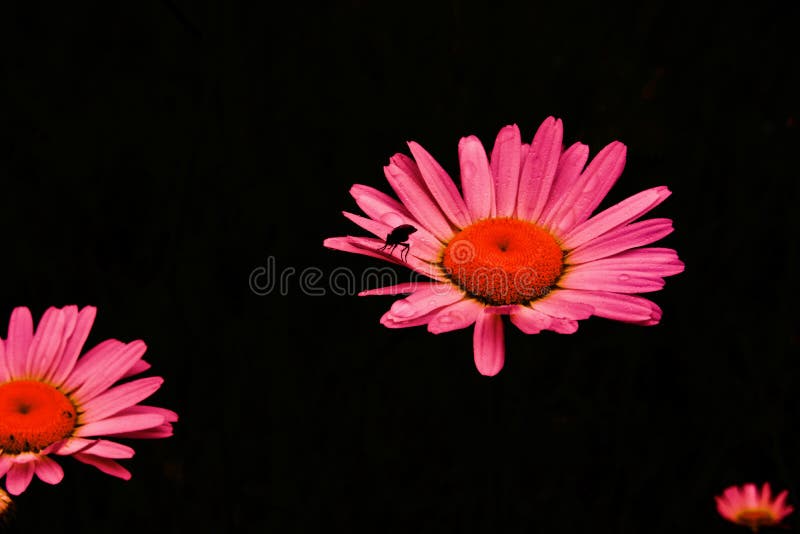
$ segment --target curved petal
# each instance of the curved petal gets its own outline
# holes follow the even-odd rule
[[[135,453],[134,449],[128,446],[122,444],[107,440],[100,439],[95,442],[93,446],[81,452],[104,458],[119,459],[125,459],[132,458]]]
[[[434,310],[461,300],[464,298],[463,292],[451,284],[436,284],[419,290],[405,298],[394,302],[391,307],[389,313],[391,318],[396,321],[405,321],[412,320],[428,313]]]
[[[27,462],[23,463],[15,463],[11,466],[6,475],[6,486],[8,493],[15,495],[19,495],[25,491],[29,485],[34,475],[36,462]]]
[[[129,480],[131,476],[130,472],[115,461],[110,459],[100,457],[86,453],[79,453],[73,456],[77,460],[83,463],[94,466],[104,473],[120,478],[124,480]]]
[[[423,231],[418,230],[411,234],[407,240],[410,246],[409,250],[409,254],[418,257],[424,261],[433,262],[437,261],[442,246],[439,241]],[[344,216],[362,228],[370,232],[377,237],[383,240],[387,240],[389,234],[393,231],[394,227],[386,224],[382,222],[369,219],[347,212],[343,212]],[[424,235],[427,234],[428,238]]]
[[[146,344],[140,340],[135,340],[116,351],[110,352],[104,357],[85,365],[88,376],[83,384],[78,387],[72,394],[74,400],[79,404],[85,403],[104,391],[117,381],[140,359],[146,351]],[[80,369],[83,362],[79,361],[76,367],[76,372]]]
[[[138,414],[136,415],[128,415],[118,416],[86,424],[79,427],[74,431],[74,436],[79,437],[92,437],[111,434],[136,431],[158,426],[164,422],[164,417],[158,414]]]
[[[563,295],[561,290],[555,290],[546,296],[531,303],[530,308],[554,318],[577,320],[582,320],[588,318],[593,314],[594,310],[592,306],[586,303],[580,302],[567,298]]]
[[[53,361],[52,372],[48,373],[49,378],[55,385],[61,385],[66,379],[72,371],[88,336],[96,316],[96,308],[92,306],[87,306],[79,311],[73,331],[66,343],[60,356],[57,361]]]
[[[556,223],[565,217],[571,206],[573,196],[569,194],[578,180],[589,156],[589,147],[577,141],[565,151],[560,156],[554,181],[551,187],[551,191],[538,222],[543,226],[550,229],[557,227]]]
[[[12,378],[21,378],[25,377],[26,372],[28,352],[33,338],[33,320],[30,311],[27,307],[17,307],[12,312],[8,329],[8,337],[5,344],[6,354],[6,361]]]
[[[596,215],[584,223],[577,226],[563,237],[563,246],[567,249],[574,249],[607,232],[628,223],[650,211],[661,203],[671,194],[668,188],[664,186],[659,186],[641,192],[628,198]]]
[[[560,289],[556,291],[564,300],[568,300],[578,303],[584,303],[593,307],[593,315],[618,321],[643,325],[653,325],[658,323],[662,315],[661,309],[654,303],[642,297],[604,291],[592,291]]]
[[[497,137],[492,151],[490,163],[495,182],[495,194],[496,216],[501,217],[513,216],[516,206],[518,189],[520,177],[521,136],[517,125],[510,125],[502,128]]]
[[[605,233],[578,247],[570,252],[565,260],[569,264],[578,264],[604,258],[626,250],[650,244],[670,234],[673,230],[672,220],[664,218],[655,218],[631,223]]]
[[[527,154],[521,173],[518,192],[516,213],[518,218],[526,220],[535,221],[540,217],[548,199],[555,177],[562,149],[563,127],[561,120],[549,116],[540,126],[535,135],[530,149]]]
[[[350,194],[367,216],[376,221],[380,221],[390,226],[395,227],[404,224],[409,224],[416,227],[421,232],[435,239],[428,229],[411,214],[405,206],[393,198],[378,190],[365,185],[355,184],[350,188]]]
[[[445,307],[438,311],[428,324],[428,331],[435,334],[466,328],[471,325],[477,320],[477,316],[482,312],[485,306],[472,299],[465,299]]]
[[[0,339],[0,383],[10,380],[11,376],[8,366],[6,358],[5,343],[1,337]]]
[[[464,201],[469,211],[472,221],[495,216],[495,200],[494,181],[485,149],[479,139],[474,136],[461,138],[459,145],[459,155],[461,179]]]
[[[415,271],[428,277],[438,280],[445,280],[439,268],[414,256],[412,253],[404,257],[406,261],[401,260],[398,252],[391,251],[390,249],[380,250],[384,246],[384,241],[373,238],[357,237],[349,236],[345,237],[328,238],[322,243],[326,247],[343,251],[356,253],[385,260],[400,265],[411,268]]]
[[[661,277],[674,275],[684,271],[685,266],[683,262],[679,259],[675,250],[657,247],[649,247],[625,251],[616,255],[570,267],[571,271],[576,269],[614,272],[620,274],[638,274],[653,275]]]
[[[44,482],[52,485],[57,484],[63,479],[64,473],[63,469],[58,463],[47,456],[40,456],[35,464],[35,473],[38,478]]]
[[[64,341],[63,334],[66,318],[62,310],[50,306],[44,313],[37,327],[31,342],[26,368],[27,377],[43,378],[53,361],[60,352]]]
[[[625,164],[626,154],[625,144],[615,141],[603,148],[592,160],[581,175],[566,193],[567,197],[564,202],[562,210],[553,222],[552,229],[559,235],[563,235],[569,232],[576,226],[584,222],[598,206],[622,172]]]
[[[501,315],[484,311],[477,315],[473,338],[474,348],[474,359],[476,367],[483,376],[494,376],[501,370],[504,364],[505,354],[504,333]]]
[[[513,324],[526,334],[537,334],[544,330],[551,330],[557,333],[564,334],[570,334],[576,332],[579,324],[576,320],[551,316],[526,306],[518,305],[515,310],[511,312],[510,317]]]
[[[585,268],[593,264],[589,263],[568,269],[562,276],[558,283],[559,288],[628,293],[640,293],[658,291],[664,286],[664,280],[660,276],[647,273],[628,271],[617,271],[610,269],[597,269]]]
[[[424,289],[429,288],[437,283],[431,282],[408,282],[359,292],[359,296],[376,296],[405,294],[409,294]]]
[[[83,413],[80,420],[85,424],[101,420],[134,405],[148,397],[158,390],[164,381],[162,377],[147,377],[116,386],[98,395],[83,405]]]
[[[397,154],[390,159],[390,164],[384,168],[385,176],[403,204],[414,217],[418,221],[437,238],[443,242],[447,242],[453,234],[453,230],[444,214],[437,203],[426,188],[416,163],[403,154]]]
[[[462,228],[468,225],[471,221],[467,208],[452,179],[433,157],[422,147],[411,140],[408,145],[417,164],[421,175],[431,193],[436,200],[442,211],[455,226]]]

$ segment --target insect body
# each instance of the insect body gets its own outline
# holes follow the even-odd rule
[[[387,236],[384,245],[377,250],[382,251],[389,248],[389,253],[391,254],[397,246],[401,246],[403,249],[400,254],[401,260],[406,261],[410,248],[410,244],[407,242],[411,233],[412,234],[418,230],[413,226],[408,224],[404,224],[394,228]]]

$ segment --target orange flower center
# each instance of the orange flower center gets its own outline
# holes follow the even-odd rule
[[[777,519],[769,508],[752,508],[750,509],[746,509],[738,513],[735,520],[740,524],[748,526],[755,531],[760,527],[773,525],[777,523]]]
[[[37,381],[21,380],[0,384],[0,452],[8,454],[19,454],[25,452],[37,452],[58,441],[70,436],[76,424],[77,412],[75,407],[65,395],[53,386]]]
[[[461,230],[445,247],[441,264],[447,276],[457,285],[473,297],[489,305],[523,304],[547,294],[561,275],[563,267],[563,252],[556,240],[546,231],[530,222],[508,218],[497,218],[479,221]]]

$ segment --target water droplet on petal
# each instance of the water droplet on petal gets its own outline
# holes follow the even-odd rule
[[[622,282],[626,281],[630,279],[630,276],[626,274],[622,274],[618,276],[618,280]]]

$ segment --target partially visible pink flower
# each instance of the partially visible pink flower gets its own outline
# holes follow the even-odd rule
[[[724,491],[722,496],[715,497],[718,511],[724,518],[737,524],[748,526],[755,532],[762,526],[775,526],[793,511],[793,507],[784,504],[789,491],[784,490],[772,501],[771,496],[771,489],[769,483],[764,483],[760,494],[754,483],[749,483],[740,488],[733,485]]]
[[[0,487],[0,531],[3,531],[3,527],[8,525],[11,521],[14,509],[14,503],[8,494]]]
[[[503,314],[526,335],[548,330],[563,334],[575,333],[579,321],[594,316],[640,325],[655,325],[663,313],[655,303],[636,294],[661,290],[665,277],[680,273],[685,267],[673,249],[648,246],[673,231],[670,218],[638,219],[663,202],[671,193],[664,185],[643,191],[593,215],[624,169],[627,147],[616,140],[604,148],[589,162],[589,147],[579,142],[564,150],[562,121],[550,117],[543,122],[530,143],[523,143],[517,125],[502,128],[489,154],[476,136],[463,137],[459,143],[460,189],[438,162],[416,142],[408,143],[413,158],[397,153],[383,170],[399,201],[373,188],[356,184],[349,191],[367,217],[345,212],[346,217],[375,237],[348,236],[325,239],[325,247],[361,254],[404,265],[431,279],[427,282],[407,283],[366,291],[362,295],[410,295],[395,302],[380,321],[387,328],[401,328],[425,325],[430,332],[436,334],[474,326],[474,361],[480,373],[493,376],[503,368],[505,356]],[[396,243],[392,231],[406,224],[416,228],[406,242]]]
[[[135,453],[131,447],[105,438],[161,438],[173,435],[172,423],[178,420],[176,412],[162,408],[137,404],[157,391],[163,382],[162,377],[150,377],[120,382],[146,370],[151,366],[141,358],[147,348],[141,340],[125,343],[112,339],[104,341],[80,356],[96,314],[95,307],[68,306],[62,309],[52,307],[46,310],[36,330],[29,309],[21,306],[13,310],[6,340],[0,339],[0,479],[5,475],[8,493],[19,495],[27,488],[34,474],[43,481],[52,485],[60,482],[64,474],[62,468],[51,456],[71,456],[108,474],[127,480],[132,475],[115,460],[131,458]]]

